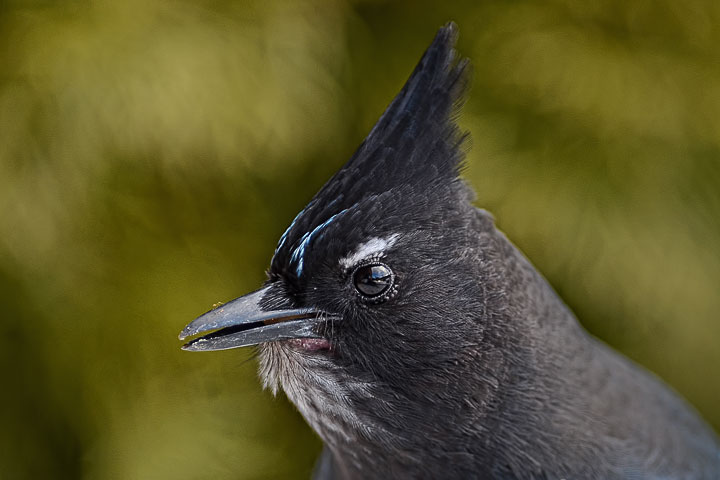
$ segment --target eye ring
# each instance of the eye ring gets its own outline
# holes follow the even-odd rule
[[[388,265],[376,261],[360,264],[352,273],[352,283],[357,293],[363,301],[375,304],[381,303],[387,300],[393,296],[396,290],[395,279],[395,275]]]

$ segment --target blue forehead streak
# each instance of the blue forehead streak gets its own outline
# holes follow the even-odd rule
[[[289,233],[292,229],[295,224],[302,215],[311,208],[315,202],[313,199],[306,207],[297,214],[291,223],[284,232],[280,238],[277,246],[274,252],[273,258],[271,262],[273,261],[278,252],[282,247],[286,241]]]
[[[292,253],[290,261],[293,262],[297,262],[296,273],[299,278],[302,274],[304,261],[304,257],[306,249],[310,244],[314,236],[315,236],[326,227],[338,216],[349,209],[345,209],[333,215],[324,222],[316,227],[310,232],[303,235],[297,248]]]
[[[281,236],[278,243],[270,263],[274,262],[275,257],[280,249],[284,246],[288,236],[300,217],[306,212],[312,209],[313,205],[316,203],[316,199],[312,199],[310,203],[297,214],[291,223],[284,232]],[[330,208],[335,203],[343,198],[343,194],[340,194],[335,198],[328,204],[326,208]]]

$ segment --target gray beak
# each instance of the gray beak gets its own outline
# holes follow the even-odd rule
[[[269,286],[224,304],[202,315],[187,325],[179,335],[180,340],[205,332],[212,332],[192,340],[185,344],[182,349],[190,351],[203,351],[222,350],[254,345],[261,343],[296,338],[323,338],[312,330],[319,322],[321,312],[312,309],[264,310],[260,305],[260,301],[269,289]]]

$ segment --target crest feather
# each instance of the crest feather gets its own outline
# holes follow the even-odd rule
[[[302,271],[301,256],[309,244],[309,237],[315,237],[330,224],[353,212],[353,208],[366,200],[393,190],[446,188],[457,179],[464,156],[462,145],[467,135],[462,134],[455,123],[455,117],[462,104],[469,81],[470,69],[467,59],[457,61],[454,46],[458,35],[456,25],[451,22],[440,29],[402,89],[385,111],[370,133],[347,163],[325,184],[282,236],[272,262],[272,269],[300,276]]]

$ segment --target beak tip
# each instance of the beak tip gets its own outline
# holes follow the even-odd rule
[[[214,350],[218,348],[212,348],[214,343],[203,338],[199,338],[188,342],[181,346],[181,350],[186,351],[195,352]]]
[[[184,340],[193,334],[189,328],[188,329],[189,325],[188,325],[179,333],[178,338],[180,341]]]

